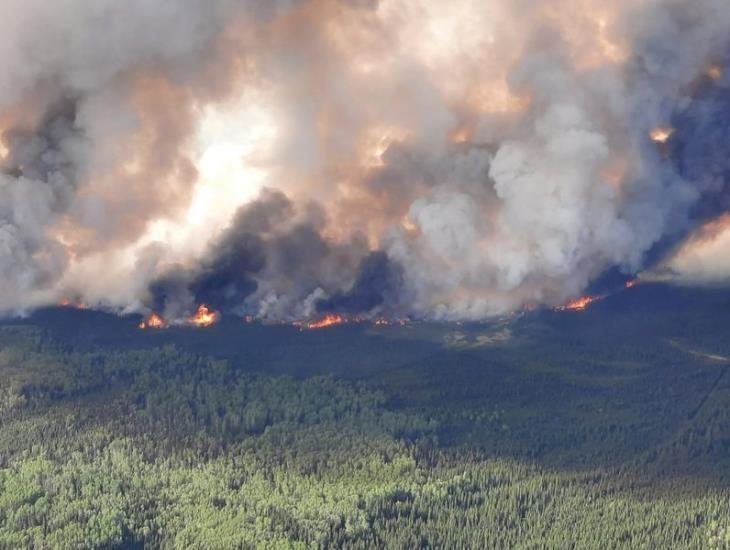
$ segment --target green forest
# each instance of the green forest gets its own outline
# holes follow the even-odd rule
[[[693,340],[691,323],[682,326],[683,341],[663,332],[646,345],[645,320],[628,318],[588,338],[585,318],[561,317],[520,321],[509,328],[510,337],[488,338],[498,327],[454,327],[336,328],[325,337],[339,341],[336,351],[307,353],[306,341],[315,349],[323,333],[301,334],[289,328],[279,347],[289,366],[267,371],[268,360],[255,354],[202,354],[194,342],[216,335],[188,329],[136,336],[122,345],[74,342],[46,327],[29,322],[0,326],[0,548],[730,548],[730,408],[730,378],[725,377],[722,333],[699,330]],[[393,366],[377,356],[391,346],[431,351]],[[240,350],[254,345],[268,329],[237,326]],[[371,369],[355,350],[372,348]],[[335,366],[329,372],[309,361],[324,361],[328,355]],[[713,350],[713,359],[696,350]]]

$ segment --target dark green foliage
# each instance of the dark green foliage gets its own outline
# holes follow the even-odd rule
[[[730,376],[722,375],[727,365],[683,350],[722,350],[725,334],[697,329],[695,338],[665,331],[651,335],[609,323],[600,338],[590,335],[578,316],[528,319],[513,324],[511,338],[496,345],[471,345],[494,327],[448,327],[426,327],[359,335],[353,331],[343,336],[343,349],[368,349],[375,340],[384,342],[369,367],[358,370],[334,348],[324,354],[318,346],[329,346],[320,334],[312,335],[313,349],[339,363],[329,370],[340,375],[350,364],[346,379],[322,374],[328,369],[307,365],[307,335],[280,340],[280,357],[298,357],[288,374],[265,374],[240,352],[225,359],[204,357],[164,342],[174,337],[141,334],[144,345],[110,347],[63,344],[32,325],[0,327],[0,548],[312,548],[730,548],[730,490],[726,473],[730,451]],[[397,348],[401,362],[381,362],[378,354]],[[202,343],[201,332],[189,333]]]

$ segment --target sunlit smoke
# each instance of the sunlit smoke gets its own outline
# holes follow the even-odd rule
[[[125,313],[146,313],[144,328],[210,325],[224,314],[285,323],[399,319],[476,320],[538,306],[581,310],[570,303],[610,269],[630,277],[662,272],[667,280],[721,280],[726,239],[698,240],[700,229],[730,210],[726,145],[730,136],[730,97],[726,75],[730,36],[730,11],[723,0],[643,2],[639,0],[549,0],[529,7],[506,0],[297,0],[262,2],[258,0],[160,3],[132,0],[132,6],[100,0],[91,7],[78,0],[61,5],[13,0],[0,27],[0,231],[0,312],[12,315],[74,297],[73,303]]]
[[[725,215],[702,226],[671,255],[657,266],[642,274],[642,279],[650,281],[675,281],[686,284],[690,283],[711,284],[725,284],[730,283],[730,230],[730,215]]]

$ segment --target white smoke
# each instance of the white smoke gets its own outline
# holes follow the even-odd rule
[[[135,311],[151,305],[157,280],[175,281],[163,307],[178,311],[193,307],[201,295],[231,300],[230,309],[271,318],[308,317],[325,305],[446,319],[483,318],[534,303],[558,304],[578,294],[610,268],[630,276],[643,269],[664,241],[681,239],[698,221],[697,211],[709,195],[724,193],[722,170],[704,174],[690,147],[658,146],[648,138],[651,129],[691,116],[709,63],[724,68],[730,37],[730,13],[724,1],[552,0],[535,5],[503,0],[431,0],[167,1],[9,1],[0,29],[0,310],[13,313],[69,297],[100,307]],[[234,214],[265,186],[283,191],[292,203],[288,217],[267,228],[252,223],[267,200],[249,204],[247,222]],[[224,257],[227,250],[245,267],[236,271]],[[247,239],[256,246],[236,246],[235,238]],[[389,266],[374,252],[385,251]]]

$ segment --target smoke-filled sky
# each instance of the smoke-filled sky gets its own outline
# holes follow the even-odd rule
[[[609,274],[628,278],[642,272],[684,281],[725,281],[730,275],[727,227],[730,126],[730,8],[725,0],[315,0],[56,0],[5,0],[0,25],[0,313],[15,314],[66,299],[121,312],[157,310],[174,320],[204,303],[220,311],[276,320],[303,319],[328,312],[451,320],[484,318],[535,304],[556,305],[576,296]]]

